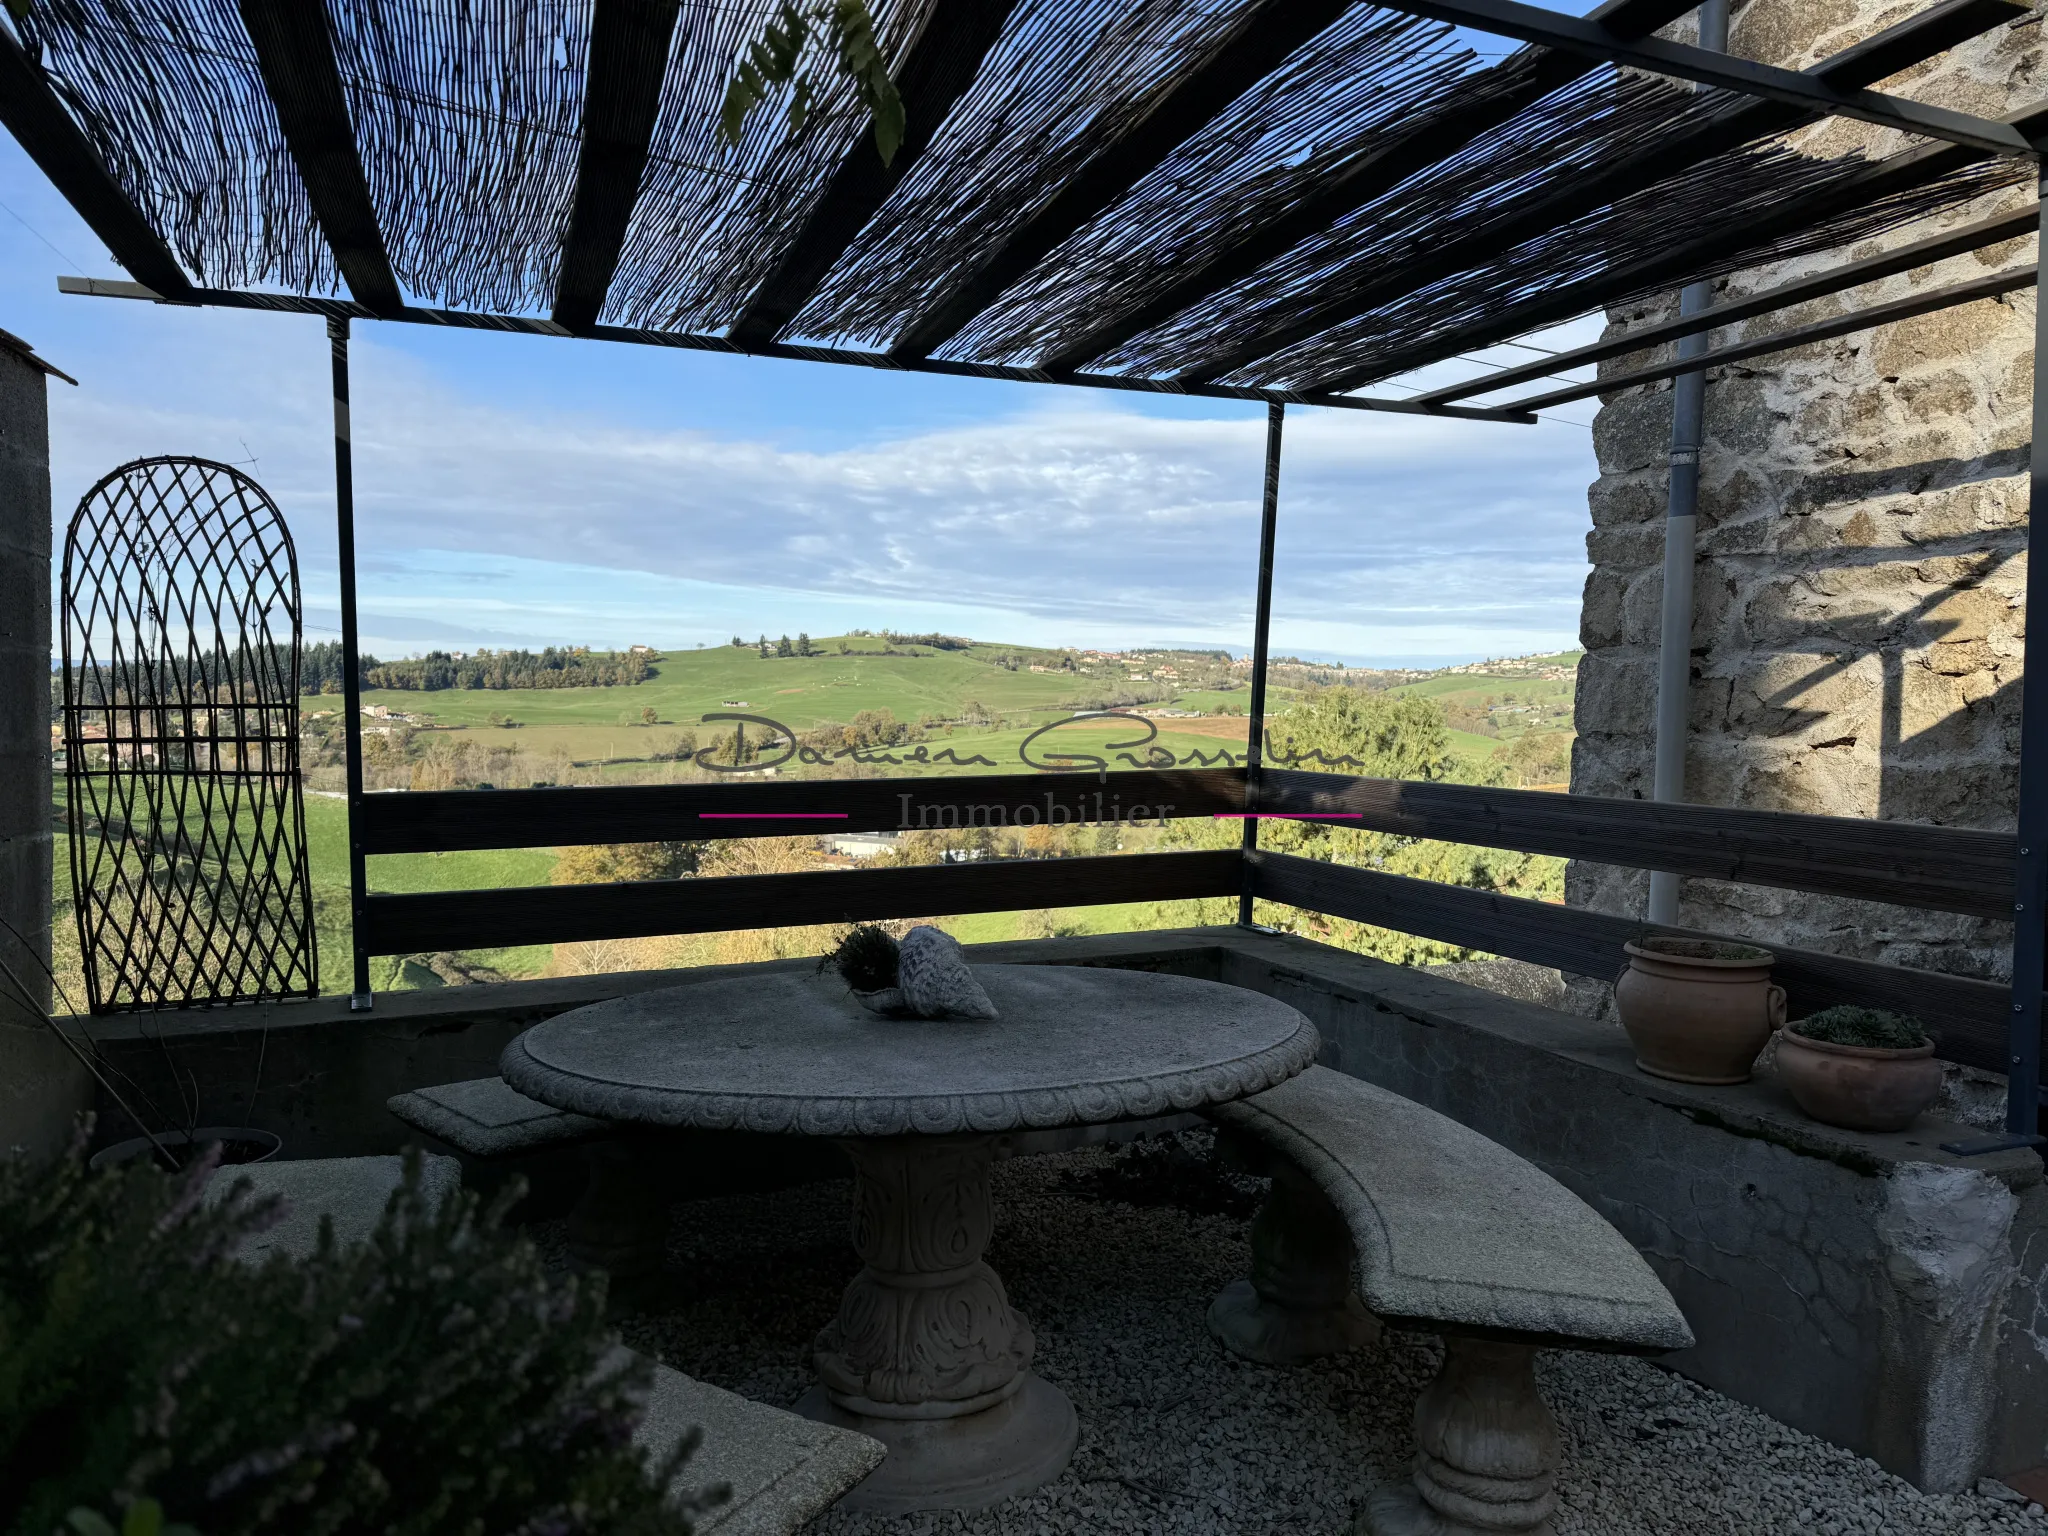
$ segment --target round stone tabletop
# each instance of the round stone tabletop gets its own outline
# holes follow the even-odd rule
[[[974,971],[1001,1015],[990,1021],[891,1020],[863,1010],[837,976],[785,972],[683,985],[586,1006],[542,1023],[507,1045],[500,1063],[505,1082],[535,1100],[617,1122],[839,1137],[998,1132],[1149,1117],[1247,1097],[1305,1070],[1315,1059],[1320,1037],[1301,1012],[1257,992],[1189,978],[1115,969],[1041,966],[977,966]]]

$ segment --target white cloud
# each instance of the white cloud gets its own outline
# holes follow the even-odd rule
[[[487,386],[430,368],[363,330],[354,350],[358,536],[365,605],[449,627],[546,639],[697,639],[732,629],[928,623],[1018,640],[1249,639],[1265,422],[1251,411],[1214,420],[1146,413],[1117,397],[1051,389],[1025,413],[824,449],[661,426],[512,402]],[[1277,559],[1275,645],[1284,650],[1380,658],[1500,654],[1570,643],[1576,631],[1591,454],[1584,431],[1553,423],[1532,428],[1350,412],[1289,412]],[[324,348],[315,323],[261,316],[153,311],[113,373],[80,362],[87,389],[52,400],[57,504],[66,509],[97,473],[136,453],[180,451],[247,461],[298,530],[311,600],[331,602],[332,451]],[[506,363],[545,377],[547,343],[504,339]]]

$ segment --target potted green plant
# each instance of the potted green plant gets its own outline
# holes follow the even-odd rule
[[[1918,1019],[1865,1007],[1841,1004],[1785,1026],[1780,1035],[1776,1059],[1777,1074],[1803,1112],[1822,1123],[1853,1130],[1882,1132],[1903,1130],[1935,1101],[1942,1085],[1942,1068],[1934,1057],[1935,1043]]]
[[[1785,1017],[1785,990],[1771,982],[1772,952],[1741,942],[1651,935],[1624,945],[1630,963],[1616,980],[1615,999],[1622,1024],[1636,1050],[1638,1068],[1649,1074],[1689,1083],[1730,1084],[1747,1081],[1756,1057]]]

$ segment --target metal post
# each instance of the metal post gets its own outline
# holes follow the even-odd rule
[[[2018,849],[2008,1046],[2008,1137],[2037,1144],[2042,1097],[2042,1005],[2048,906],[2048,641],[2032,624],[2033,575],[2042,573],[2044,593],[2048,593],[2048,562],[2040,536],[2040,519],[2048,514],[2048,334],[2037,288],[2027,568],[2028,620],[2025,630],[2017,825]],[[2042,236],[2048,239],[2048,214],[2044,214]],[[2048,173],[2042,174],[2041,188],[2048,193]],[[2033,641],[2045,638],[2038,655]]]
[[[1689,677],[1694,606],[1694,571],[1700,456],[1703,434],[1705,372],[1696,370],[1674,378],[1656,716],[1653,799],[1673,803],[1684,800]],[[1651,872],[1647,917],[1653,923],[1675,925],[1678,920],[1679,876],[1669,871]],[[1700,47],[1722,52],[1727,50],[1728,0],[1707,0],[1698,11]],[[1680,298],[1680,316],[1694,315],[1712,304],[1711,283],[1688,284]],[[1680,338],[1676,352],[1681,361],[1706,353],[1710,334],[1704,332]]]
[[[1285,405],[1276,402],[1269,405],[1252,661],[1247,750],[1245,808],[1248,813],[1257,811],[1261,774],[1274,554]],[[1251,871],[1247,861],[1240,897],[1238,921],[1241,926],[1252,926],[1253,898],[1250,886]],[[1242,847],[1247,856],[1257,848],[1257,819],[1248,814],[1243,822]]]
[[[363,949],[366,867],[360,832],[363,795],[363,773],[349,376],[349,319],[331,317],[327,323],[332,360],[338,558],[340,595],[351,929],[354,964],[350,1010],[367,1011],[372,1007],[368,954]]]

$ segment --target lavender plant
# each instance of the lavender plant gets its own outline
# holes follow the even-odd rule
[[[81,1145],[53,1168],[0,1162],[0,1529],[20,1536],[156,1528],[168,1517],[208,1536],[444,1536],[578,1536],[594,1532],[689,1536],[692,1518],[724,1495],[669,1495],[692,1441],[652,1461],[630,1439],[651,1381],[651,1365],[621,1349],[604,1325],[602,1281],[549,1275],[530,1244],[501,1226],[516,1189],[482,1209],[467,1192],[439,1204],[422,1194],[416,1159],[368,1242],[343,1249],[325,1225],[314,1255],[237,1262],[237,1245],[275,1220],[277,1205],[250,1198],[245,1182],[217,1203],[201,1198],[211,1166],[168,1177],[143,1163],[89,1174]]]

